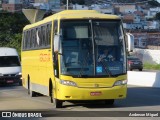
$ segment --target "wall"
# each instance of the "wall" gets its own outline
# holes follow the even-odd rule
[[[135,85],[140,86],[153,87],[160,88],[160,72],[145,72],[141,71],[143,72],[133,71],[128,71],[127,75],[128,79],[128,85]]]
[[[131,13],[132,12],[136,11],[136,7],[135,4],[131,5],[123,4],[115,4],[114,6],[117,8],[119,8],[119,10],[121,13],[125,13],[126,10],[128,13],[129,9]]]
[[[133,53],[131,53],[141,59],[144,63],[159,64],[160,64],[160,50],[156,50],[144,49],[135,49]]]

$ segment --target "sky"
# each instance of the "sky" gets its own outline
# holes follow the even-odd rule
[[[159,2],[160,4],[160,0],[156,0]]]

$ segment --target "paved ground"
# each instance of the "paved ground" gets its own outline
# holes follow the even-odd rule
[[[51,115],[52,117],[54,112],[54,117],[58,116],[58,117],[62,116],[63,117],[69,116],[70,117],[75,116],[79,117],[80,116],[89,117],[93,116],[94,117],[105,117],[109,115],[110,116],[124,116],[129,114],[130,113],[135,114],[133,113],[142,114],[144,113],[144,111],[151,113],[148,111],[157,111],[155,112],[150,112],[156,114],[158,110],[159,112],[160,110],[160,89],[154,88],[141,87],[133,86],[128,86],[128,94],[126,99],[124,100],[116,100],[114,106],[106,106],[102,103],[93,102],[87,103],[76,103],[64,102],[64,107],[60,109],[55,109],[53,104],[51,103],[50,102],[50,98],[45,96],[40,96],[32,98],[27,94],[27,90],[21,86],[14,85],[12,86],[0,86],[0,111],[20,111],[18,112],[27,111],[43,111],[47,116]],[[119,118],[117,117],[113,118],[110,119],[115,120]],[[122,112],[124,111],[130,111],[128,112]],[[137,111],[143,111],[142,113]],[[48,116],[47,119],[51,119]],[[158,112],[160,118],[160,111],[159,113]],[[77,111],[82,111],[80,112],[75,112]]]

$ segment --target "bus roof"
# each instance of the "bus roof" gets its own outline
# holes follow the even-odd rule
[[[120,19],[120,17],[116,15],[104,14],[97,12],[99,11],[93,10],[64,10],[64,11],[54,14],[40,21],[33,24],[27,25],[24,29],[24,30],[27,29],[34,27],[32,26],[37,26],[42,24],[53,20],[54,19]]]
[[[57,13],[45,19],[49,19],[55,16],[59,19],[77,19],[92,18],[98,18],[113,19],[120,19],[119,17],[115,15],[105,14],[99,13],[98,11],[94,10],[64,10],[64,11]]]
[[[15,48],[4,47],[0,47],[0,56],[18,56],[18,54]]]

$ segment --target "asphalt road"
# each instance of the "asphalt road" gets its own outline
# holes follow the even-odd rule
[[[21,86],[13,85],[9,85],[5,86],[0,86],[0,110],[1,112],[6,111],[15,111],[22,112],[26,111],[31,112],[35,111],[38,112],[38,111],[43,113],[43,118],[44,116],[59,117],[92,117],[90,116],[97,117],[105,117],[110,116],[117,117],[113,120],[118,119],[118,115],[120,117],[125,117],[130,113],[144,114],[144,110],[145,111],[150,113],[150,111],[155,111],[153,112],[156,116],[157,111],[159,111],[158,115],[160,118],[160,89],[158,88],[152,88],[133,86],[128,86],[128,91],[127,98],[123,100],[116,100],[114,106],[107,106],[102,102],[98,102],[80,103],[76,103],[64,102],[63,106],[65,106],[63,108],[55,109],[54,105],[50,102],[50,98],[46,96],[31,97],[27,94],[27,90]],[[123,112],[125,111],[130,111],[128,112]],[[76,111],[80,111],[81,112],[76,112]]]

